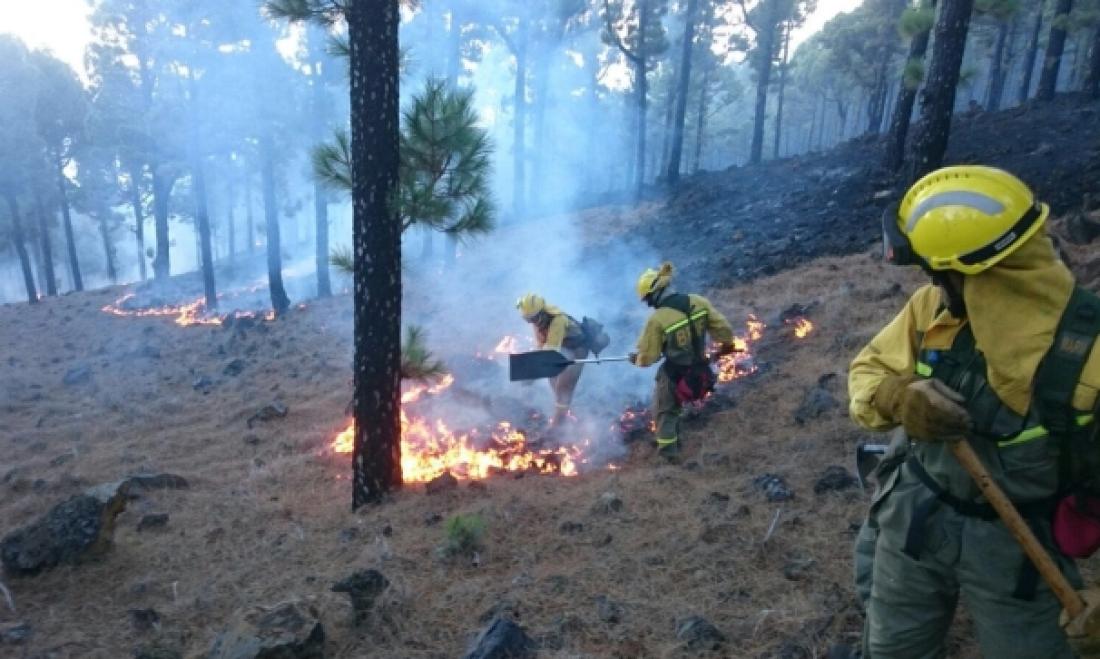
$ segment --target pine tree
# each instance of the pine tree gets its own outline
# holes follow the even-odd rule
[[[934,21],[936,0],[929,0],[917,8],[910,8],[899,21],[899,32],[911,41],[907,60],[904,67],[892,118],[884,162],[885,167],[890,171],[897,172],[904,162],[906,143],[912,114],[918,90],[923,82],[924,62]]]
[[[1043,101],[1052,101],[1055,95],[1068,28],[1069,16],[1073,6],[1073,0],[1057,0],[1054,16],[1049,34],[1047,48],[1042,67],[1036,98]]]

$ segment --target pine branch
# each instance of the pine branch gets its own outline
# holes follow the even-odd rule
[[[332,190],[345,192],[350,194],[353,186],[350,135],[345,129],[339,129],[334,131],[333,142],[320,144],[314,147],[311,156],[314,175],[317,181]]]
[[[352,250],[348,247],[336,247],[330,253],[329,260],[331,265],[346,274],[350,276],[354,274],[354,258]]]
[[[426,345],[426,333],[419,326],[408,326],[402,347],[401,370],[402,379],[425,381],[438,379],[448,373],[446,365],[440,360],[436,358]]]

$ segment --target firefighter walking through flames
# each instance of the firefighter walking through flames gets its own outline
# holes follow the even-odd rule
[[[575,360],[587,358],[589,352],[588,343],[581,324],[557,307],[549,304],[539,295],[529,293],[518,299],[516,306],[524,320],[532,325],[537,346],[540,350],[556,350]],[[572,364],[558,375],[548,380],[555,402],[555,409],[551,419],[550,434],[554,435],[560,432],[561,426],[569,417],[573,396],[583,370],[583,364]]]
[[[718,355],[734,352],[734,340],[732,328],[726,318],[702,295],[675,293],[671,286],[674,266],[666,261],[658,270],[648,269],[639,277],[636,288],[640,300],[655,309],[649,318],[637,343],[637,351],[630,354],[629,361],[638,367],[647,367],[665,357],[655,377],[652,409],[656,425],[656,440],[659,453],[667,458],[679,454],[679,427],[683,403],[703,399],[713,388],[716,379],[706,352],[706,338],[708,334],[718,345]]]

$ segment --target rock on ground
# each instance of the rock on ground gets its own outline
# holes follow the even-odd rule
[[[287,601],[271,607],[257,607],[237,612],[228,626],[218,637],[208,655],[209,659],[324,659],[324,629],[314,606],[301,601]]]
[[[71,498],[55,506],[42,518],[10,533],[0,543],[0,559],[7,573],[13,575],[33,575],[63,563],[76,563],[82,559],[101,555],[111,546],[116,516],[125,509],[130,487],[128,480],[115,483],[103,485]]]
[[[535,656],[534,644],[523,628],[507,617],[497,616],[489,624],[478,636],[469,652],[464,655],[464,659],[524,659]]]
[[[355,623],[359,624],[365,620],[371,611],[378,596],[382,594],[389,585],[389,580],[375,569],[360,570],[332,586],[332,592],[348,594],[352,602]]]
[[[677,638],[685,644],[688,649],[696,651],[714,651],[720,648],[726,641],[726,637],[710,622],[699,616],[692,616],[677,624]]]

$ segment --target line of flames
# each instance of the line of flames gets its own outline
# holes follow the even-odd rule
[[[204,298],[201,297],[191,302],[179,305],[168,305],[136,309],[127,309],[123,306],[126,302],[135,297],[135,293],[128,293],[114,302],[104,306],[100,310],[106,313],[122,317],[173,317],[173,322],[182,327],[197,325],[221,325],[230,317],[236,319],[257,318],[269,321],[275,318],[274,310],[269,310],[265,312],[243,311],[237,311],[227,314],[212,314],[207,312]]]
[[[401,458],[403,477],[406,482],[427,482],[448,472],[459,479],[483,479],[499,472],[533,471],[574,476],[586,462],[585,451],[591,440],[552,449],[532,449],[528,447],[526,434],[507,422],[500,422],[489,431],[454,432],[442,419],[412,418],[403,406],[401,414]],[[750,375],[758,370],[751,351],[752,345],[761,339],[766,328],[765,324],[754,316],[749,316],[744,334],[735,338],[736,352],[718,359],[719,382],[723,384]],[[435,385],[418,384],[407,389],[401,397],[404,405],[444,391],[454,383],[453,376],[448,376]],[[350,419],[346,426],[332,441],[331,450],[337,454],[347,454],[353,451],[355,427]],[[813,324],[803,317],[788,322],[796,338],[805,338],[813,329]],[[487,358],[515,351],[520,343],[515,337],[505,336]],[[633,421],[639,414],[638,410],[628,409],[620,420]],[[606,465],[610,469],[619,469],[613,465]],[[652,419],[647,425],[652,429]]]

